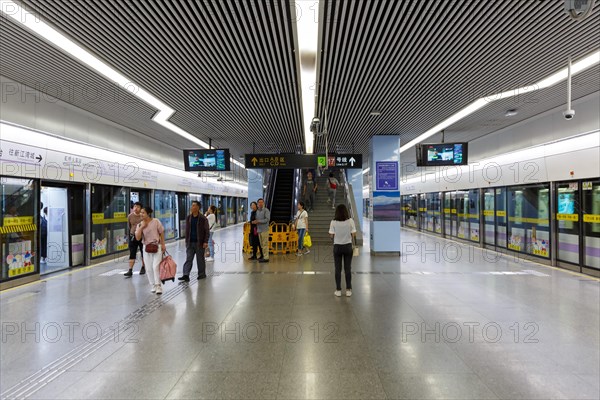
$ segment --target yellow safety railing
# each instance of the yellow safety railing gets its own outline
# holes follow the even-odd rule
[[[292,230],[290,224],[277,223],[272,222],[269,227],[269,254],[281,254],[296,253],[298,246],[298,234],[296,230]],[[244,224],[243,231],[243,252],[248,253],[252,253],[252,247],[249,241],[249,237],[251,230],[251,224],[248,222]]]

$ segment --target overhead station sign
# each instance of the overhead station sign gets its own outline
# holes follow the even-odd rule
[[[362,154],[340,154],[338,155],[329,155],[328,160],[328,166],[336,168],[362,168]]]
[[[329,155],[327,158],[325,155],[303,154],[245,154],[245,167],[248,169],[287,169],[315,168],[319,166],[334,168],[362,168],[362,155],[358,154],[351,154]]]

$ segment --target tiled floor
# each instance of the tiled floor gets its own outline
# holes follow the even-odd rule
[[[124,279],[127,262],[124,258],[0,293],[2,331],[0,383],[1,398],[64,399],[500,399],[600,399],[600,290],[599,281],[507,256],[498,257],[480,249],[405,230],[402,239],[406,257],[370,257],[367,244],[353,261],[353,297],[334,298],[333,262],[330,247],[313,248],[308,256],[272,256],[269,265],[248,261],[240,253],[241,226],[220,230],[214,235],[221,248],[206,280],[187,284],[167,283],[162,297],[152,294],[145,275]],[[168,245],[180,268],[185,254],[182,242]]]

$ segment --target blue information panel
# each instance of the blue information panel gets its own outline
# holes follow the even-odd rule
[[[376,190],[399,190],[398,185],[398,162],[382,162],[376,162]]]

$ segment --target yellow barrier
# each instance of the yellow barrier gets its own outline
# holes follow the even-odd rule
[[[269,254],[283,254],[296,253],[298,246],[298,234],[296,230],[291,230],[290,224],[285,224],[272,222],[269,227]],[[248,222],[244,224],[243,231],[243,253],[252,253],[252,247],[249,242],[249,235],[251,231],[251,224]]]

